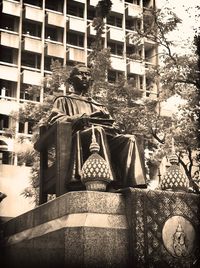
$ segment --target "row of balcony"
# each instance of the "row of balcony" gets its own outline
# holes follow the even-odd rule
[[[9,66],[5,65],[2,63],[0,63],[0,79],[7,80],[15,82],[17,82],[19,78],[19,74],[18,67],[16,66]],[[42,80],[42,76],[40,72],[36,72],[28,70],[24,70],[22,73],[22,82],[28,84],[39,85],[37,86],[41,85]]]
[[[1,31],[1,44],[3,45],[7,45],[16,48],[18,48],[19,38],[19,36],[17,32],[15,32],[3,29],[0,29]],[[108,32],[108,39],[113,41],[122,42],[122,44],[125,40],[124,33],[122,29],[118,29],[114,27],[110,26],[109,25]],[[84,34],[86,31],[86,25],[84,21],[81,21],[84,23],[80,23],[78,22],[80,21],[75,18],[70,18],[69,23],[69,30],[75,32]],[[91,24],[89,24],[87,28],[87,30],[88,34],[94,37],[96,34],[96,32]],[[42,38],[31,35],[30,34],[28,31],[26,34],[26,36],[30,35],[29,38],[31,38],[33,40],[34,38],[40,40]],[[105,37],[105,33],[104,32],[103,37]],[[49,38],[51,39],[50,35]]]
[[[131,61],[127,64],[125,59],[118,57],[111,56],[111,65],[114,70],[123,71],[128,70],[128,73],[131,73],[140,75],[144,75],[145,73],[145,63],[137,61]],[[3,62],[0,62],[0,79],[8,80],[10,81],[17,82],[19,79],[19,70],[17,66],[15,65],[9,65]],[[26,84],[41,85],[42,81],[42,75],[39,71],[35,71],[27,69],[28,70],[23,70],[22,75],[22,82]],[[72,47],[68,49],[68,60],[72,61],[85,62],[85,54],[84,50],[76,49],[78,48],[72,48]]]
[[[115,13],[122,14],[126,13],[126,16],[137,18],[141,17],[143,9],[139,5],[128,3],[124,4],[121,0],[114,0],[111,9],[111,11]],[[43,9],[39,7],[27,4],[24,4],[24,15],[26,19],[32,20],[40,22],[43,22],[44,14]],[[11,1],[7,0],[3,0],[3,13],[20,17],[21,11],[21,7],[19,2]],[[53,23],[54,26],[56,22],[58,27],[64,27],[64,18],[65,20],[63,13],[52,11],[48,11],[47,14],[48,14],[50,23]],[[95,7],[98,3],[100,1],[96,0],[90,0],[90,5]],[[77,2],[84,2],[85,5],[85,1],[78,0],[80,1]]]
[[[42,39],[34,36],[30,36],[29,34],[24,34],[23,37],[22,45],[22,49],[24,49],[28,51],[30,51],[41,54],[43,50]],[[0,43],[1,45],[9,47],[18,49],[19,47],[20,38],[18,34],[14,32],[4,30],[0,29]],[[64,45],[60,42],[55,41],[50,39],[51,38],[47,38],[46,40],[45,38],[45,45],[47,49],[47,52],[49,56],[55,56],[63,58],[64,52]],[[110,27],[110,28],[108,32],[108,41],[115,42],[124,43],[125,39],[127,44],[128,45],[134,45],[134,44],[131,38],[132,33],[128,33],[126,37],[126,39],[123,34],[122,36],[121,30]],[[143,46],[147,47],[155,47],[155,43],[150,40],[143,38],[140,43],[139,46],[145,45]],[[92,26],[90,25],[89,29],[90,35],[91,35],[95,36],[95,32]],[[75,24],[72,24],[71,30],[73,30],[77,29]],[[79,35],[74,36],[78,38],[79,36]],[[83,36],[80,36],[81,37],[83,40]],[[80,30],[80,26],[78,29]]]
[[[155,54],[156,51],[153,49],[145,51],[145,59],[139,59],[127,57],[111,54],[111,60],[113,69],[123,71],[126,69],[126,63],[128,59],[129,63],[130,67],[129,72],[141,75],[145,74],[144,73],[144,63],[147,65],[157,65]],[[85,49],[81,47],[73,46],[68,46],[66,52],[64,46],[61,44],[48,42],[44,50],[44,55],[50,59],[50,57],[63,59],[65,56],[68,61],[86,62],[87,56],[90,52],[89,48],[86,53]],[[32,57],[30,63],[28,65],[22,61],[22,65],[29,67],[36,68],[40,69],[41,56],[39,56],[39,53],[42,53],[42,47],[38,40],[34,40],[34,42],[28,38],[23,41],[23,49],[31,52],[30,56]],[[14,64],[8,62],[3,71],[2,69],[2,74],[7,72],[6,68],[10,65],[17,70],[17,62]],[[13,74],[12,77],[13,81],[17,81],[17,75]],[[27,53],[23,54],[23,58],[29,57]],[[33,62],[37,61],[37,67]],[[33,54],[32,52],[36,52],[38,54]],[[3,62],[7,62],[4,59]],[[141,65],[141,61],[144,62]]]

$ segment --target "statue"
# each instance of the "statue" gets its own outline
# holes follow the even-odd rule
[[[99,154],[107,161],[111,176],[111,183],[110,187],[116,189],[127,187],[146,187],[144,169],[139,149],[134,135],[124,135],[120,134],[119,129],[115,128],[115,123],[105,106],[97,102],[91,98],[85,96],[90,85],[91,78],[90,73],[90,69],[82,65],[77,65],[72,70],[70,74],[69,81],[73,87],[74,92],[64,96],[60,96],[55,99],[53,108],[49,120],[49,124],[51,125],[58,121],[63,122],[72,122],[72,142],[70,168],[67,175],[67,189],[75,190],[84,188],[80,179],[82,166],[90,154],[89,147],[91,142],[92,130],[92,124],[94,127],[95,133],[100,149]],[[66,140],[71,137],[66,137]]]

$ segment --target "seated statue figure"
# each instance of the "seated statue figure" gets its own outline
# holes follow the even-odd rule
[[[56,121],[65,122],[71,122],[72,126],[72,137],[67,137],[66,140],[72,138],[72,142],[70,168],[66,173],[67,190],[80,190],[84,187],[81,183],[81,170],[84,163],[90,155],[89,148],[91,142],[92,130],[92,125],[94,126],[95,134],[97,141],[100,146],[100,150],[99,154],[107,161],[110,170],[111,178],[110,189],[117,189],[127,187],[146,187],[144,168],[139,148],[134,135],[122,135],[116,127],[113,119],[104,105],[101,104],[89,97],[84,96],[88,89],[91,82],[90,69],[82,65],[77,65],[72,70],[70,74],[69,81],[73,87],[74,92],[64,96],[60,96],[55,99],[53,108],[49,120],[50,125],[54,124]]]

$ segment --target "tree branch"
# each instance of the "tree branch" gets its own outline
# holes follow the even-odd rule
[[[154,131],[152,127],[150,127],[150,131],[152,135],[159,143],[164,144],[165,142],[166,133],[165,133],[163,138],[162,139],[158,137],[156,128]]]

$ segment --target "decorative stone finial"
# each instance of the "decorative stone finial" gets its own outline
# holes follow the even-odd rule
[[[98,153],[100,149],[100,147],[96,140],[94,128],[93,124],[92,127],[92,141],[89,148],[91,153],[92,153],[83,165],[82,170],[81,181],[82,179],[83,184],[85,184],[87,190],[94,191],[106,191],[107,184],[111,181],[111,175],[109,167],[107,163]]]
[[[174,154],[173,154],[169,157],[169,161],[171,165],[167,170],[162,179],[161,180],[160,187],[162,190],[181,191],[185,191],[187,192],[189,188],[189,182],[188,178],[184,175],[180,168],[178,164],[178,157]]]
[[[169,161],[171,165],[178,165],[179,161],[177,156],[175,153],[173,154],[169,157]]]
[[[98,153],[100,149],[100,147],[96,140],[95,131],[94,132],[94,127],[92,124],[92,143],[90,145],[89,149],[91,153]]]
[[[162,190],[181,191],[185,191],[187,192],[189,188],[189,182],[188,178],[184,175],[179,166],[179,161],[177,156],[175,153],[174,137],[173,139],[172,137],[172,147],[171,149],[172,153],[170,157],[169,156],[169,161],[171,165],[167,170],[162,179],[161,180],[160,187]]]

